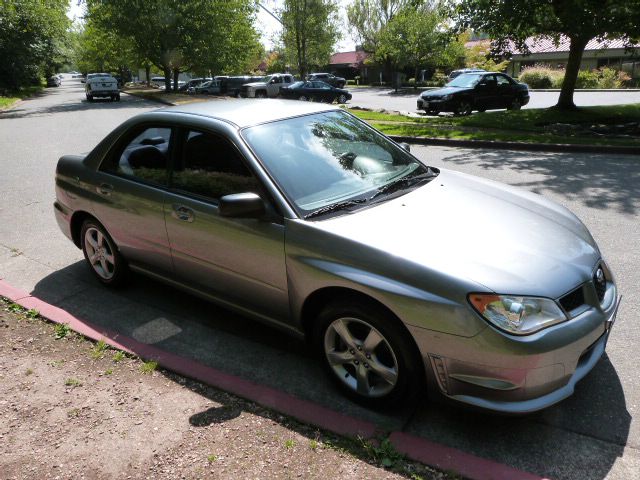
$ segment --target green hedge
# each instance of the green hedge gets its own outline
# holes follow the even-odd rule
[[[579,70],[578,77],[576,83],[576,88],[581,89],[600,89],[623,88],[631,85],[631,79],[625,72],[619,71],[606,67],[605,68],[590,70]],[[560,69],[555,69],[545,66],[536,66],[523,69],[518,79],[519,81],[527,84],[530,88],[536,89],[561,88],[564,77],[564,70]]]

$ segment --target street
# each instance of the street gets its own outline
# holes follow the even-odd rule
[[[137,277],[127,289],[116,292],[97,285],[84,263],[82,253],[59,231],[53,212],[55,166],[60,155],[88,152],[110,131],[129,117],[156,108],[160,105],[124,94],[121,102],[86,102],[81,82],[65,78],[60,88],[48,88],[39,96],[20,103],[12,110],[0,113],[0,145],[2,149],[0,187],[0,279],[92,323],[113,329],[138,340],[189,357],[228,373],[293,394],[350,415],[377,422],[381,429],[398,429],[542,476],[566,480],[640,479],[640,376],[636,367],[640,340],[638,289],[640,282],[640,229],[638,223],[640,208],[640,156],[541,153],[412,146],[412,152],[426,163],[492,179],[539,193],[572,209],[590,229],[615,275],[623,300],[606,353],[594,370],[578,384],[575,395],[546,411],[520,418],[501,417],[426,401],[417,411],[401,411],[384,414],[363,409],[343,398],[324,377],[307,346],[278,332],[147,278]],[[352,105],[414,111],[416,95],[389,95],[380,90],[356,89]],[[613,103],[640,102],[640,92],[618,96],[601,93]],[[542,95],[539,106],[552,101],[550,96]],[[269,100],[256,100],[256,104],[267,107]],[[430,221],[428,210],[423,221]],[[378,101],[385,106],[371,106]]]
[[[419,90],[414,91],[408,90],[401,90],[397,93],[390,89],[362,87],[352,88],[347,87],[353,95],[353,99],[348,104],[371,109],[382,109],[395,111],[410,112],[416,111],[416,100],[419,94]],[[575,103],[579,106],[610,105],[636,103],[640,103],[640,91],[621,91],[617,92],[605,91],[600,92],[594,91],[585,92],[577,91],[574,96]],[[560,92],[531,91],[530,96],[530,102],[524,108],[546,108],[555,105]]]

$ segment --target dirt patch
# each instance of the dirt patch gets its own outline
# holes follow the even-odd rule
[[[100,342],[93,343],[59,325],[48,324],[33,311],[26,312],[16,305],[0,298],[0,469],[2,479],[75,479],[116,478],[120,479],[195,478],[235,479],[240,478],[310,479],[339,478],[389,479],[393,478],[436,479],[458,478],[402,458],[384,442],[376,446],[361,441],[341,438],[299,423],[253,403],[172,373],[156,369],[154,364],[124,355]]]

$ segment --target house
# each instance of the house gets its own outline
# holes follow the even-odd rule
[[[589,70],[606,67],[624,71],[633,79],[640,79],[640,52],[626,51],[624,41],[620,39],[606,40],[600,40],[592,39],[587,45],[584,51],[580,69]],[[558,43],[548,37],[531,37],[526,40],[526,44],[531,53],[526,55],[514,48],[507,73],[517,77],[523,68],[530,66],[543,64],[555,68],[565,68],[568,60],[570,40],[562,35]]]
[[[371,65],[365,61],[369,58],[369,54],[358,48],[354,51],[336,53],[332,55],[328,67],[330,72],[349,80],[353,80],[358,75],[361,83],[380,82],[385,81],[380,76],[380,68],[375,65]]]

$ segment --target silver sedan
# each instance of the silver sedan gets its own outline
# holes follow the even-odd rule
[[[589,372],[602,356],[619,304],[612,273],[587,228],[570,211],[537,195],[481,179],[424,165],[402,147],[340,108],[279,100],[260,103],[244,100],[183,105],[135,116],[112,132],[86,156],[63,156],[57,164],[55,214],[62,231],[81,249],[94,276],[106,286],[121,286],[132,269],[226,306],[312,342],[330,378],[351,398],[373,407],[423,400],[427,392],[481,408],[521,414],[548,407],[572,394],[576,383]]]

